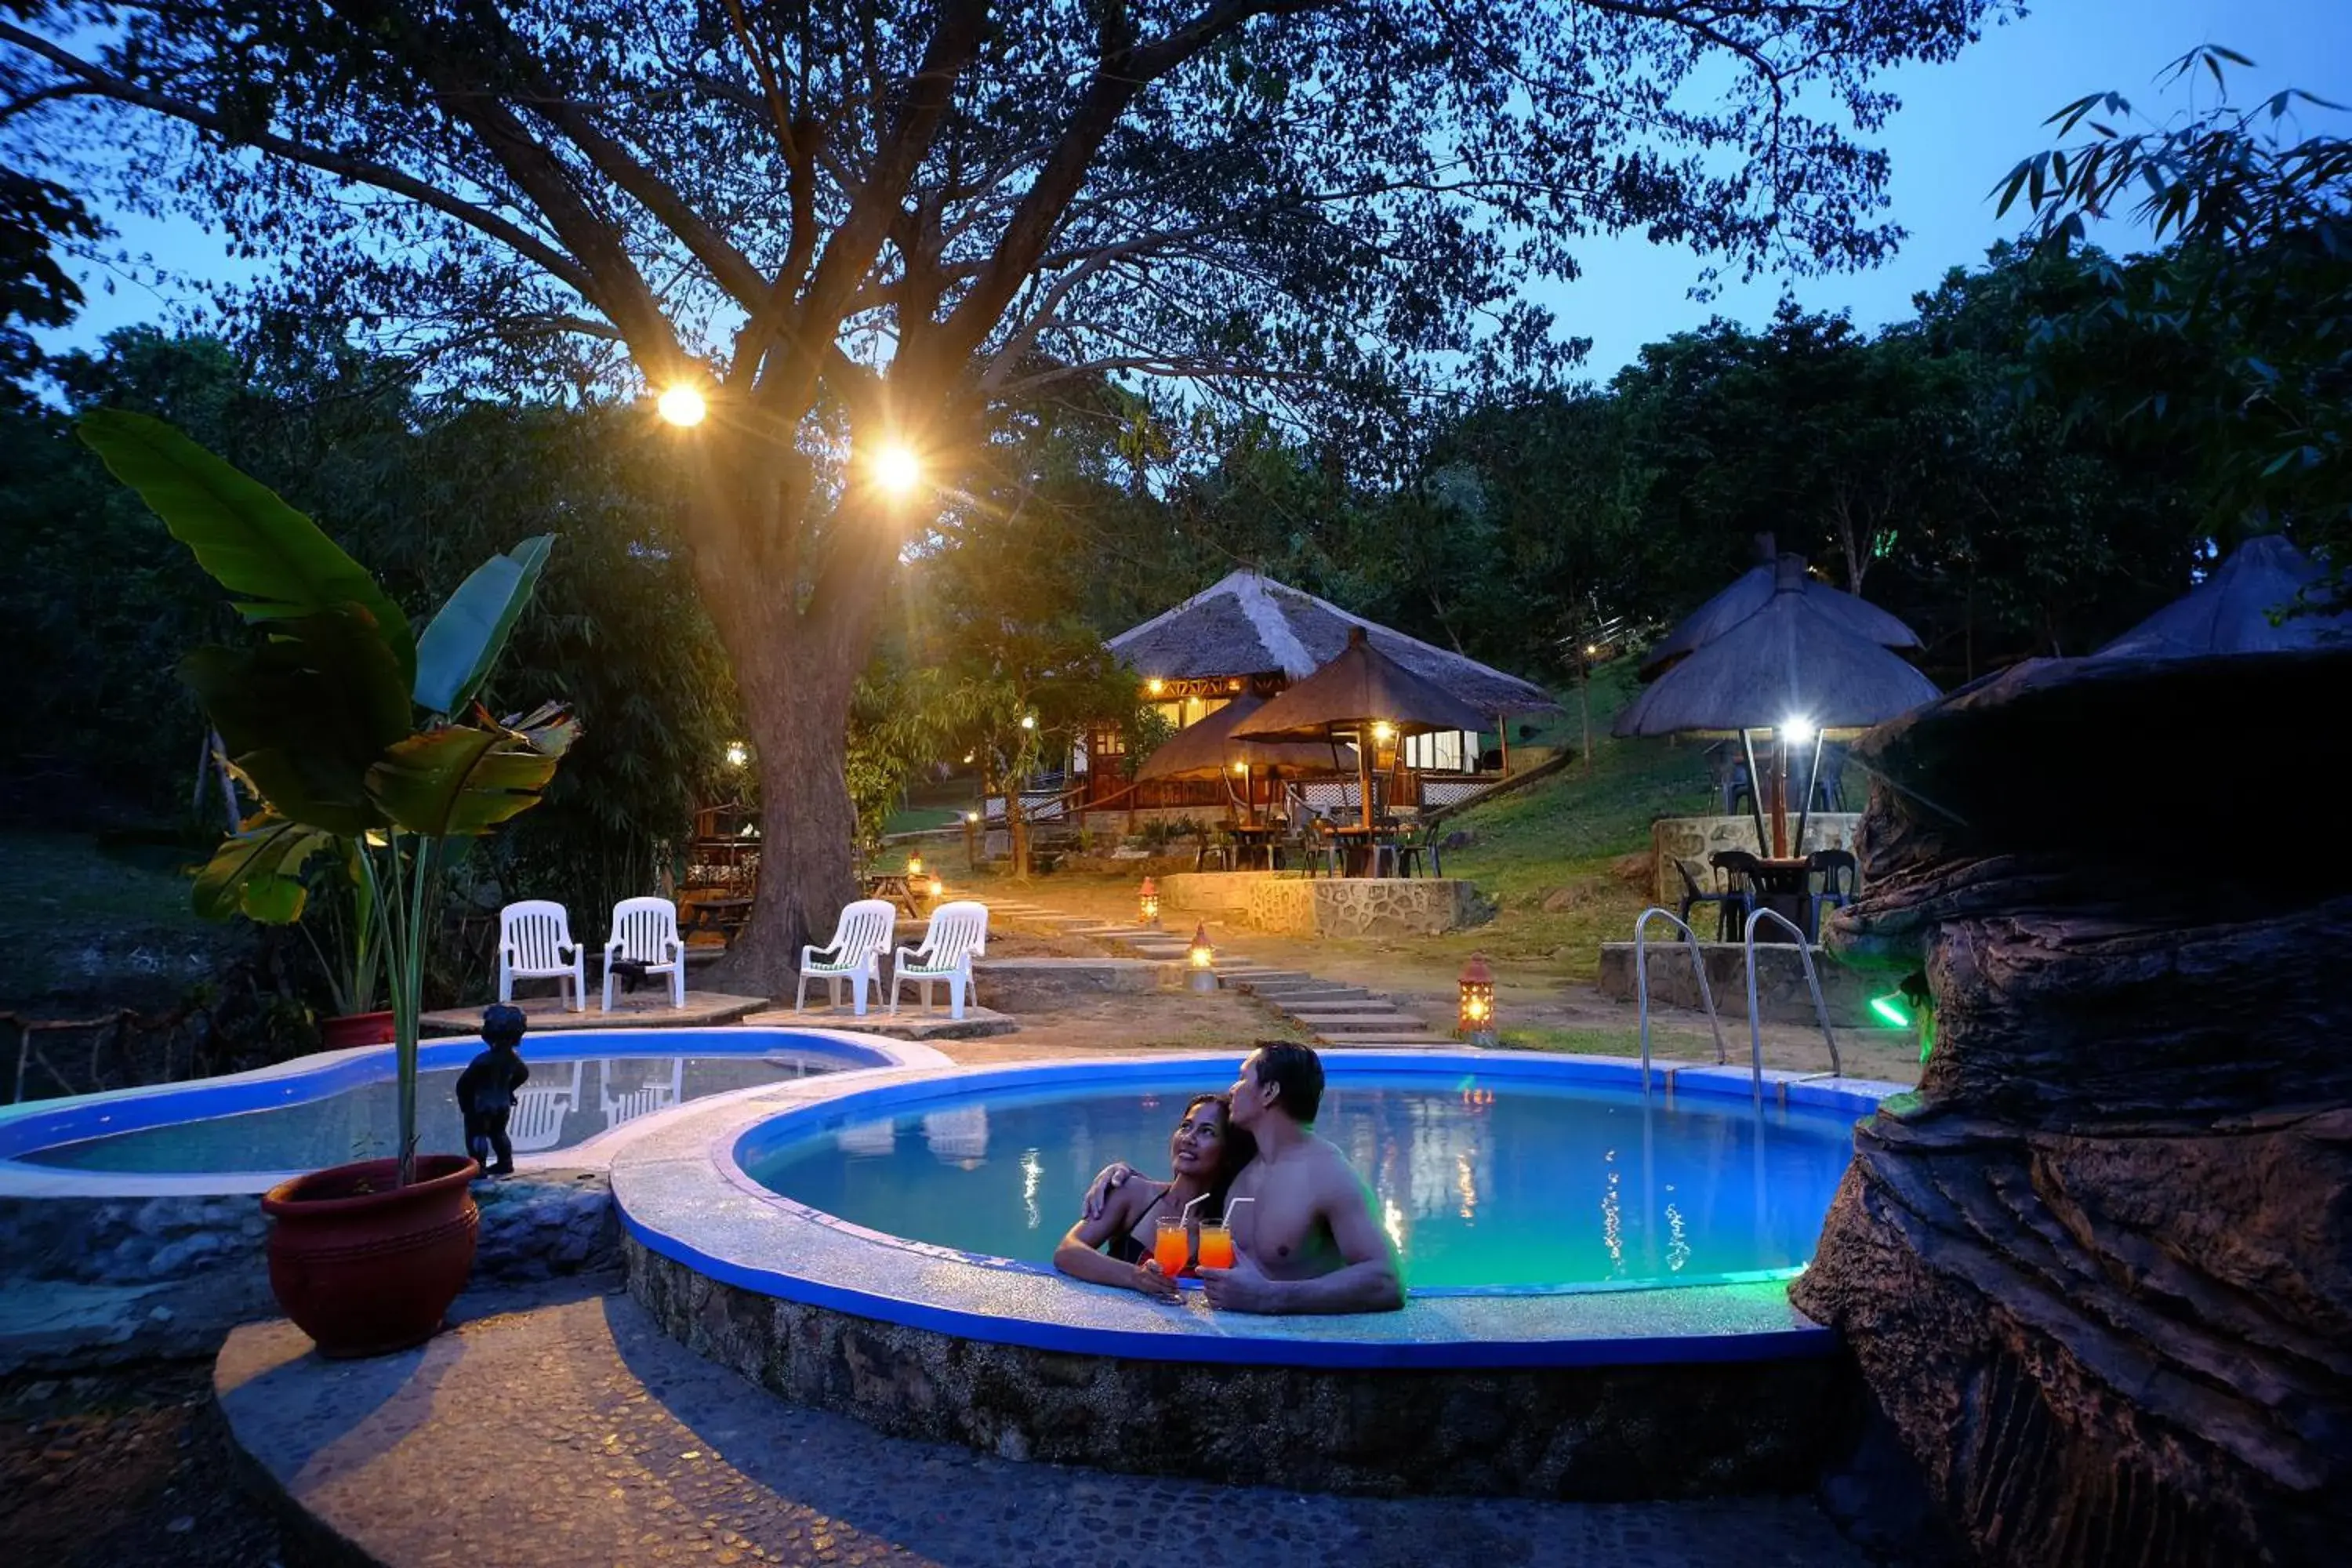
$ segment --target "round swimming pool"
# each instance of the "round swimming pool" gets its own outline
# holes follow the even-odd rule
[[[1790,1274],[1808,1259],[1851,1152],[1850,1112],[1687,1095],[1670,1100],[1624,1086],[1471,1071],[1443,1074],[1371,1069],[1334,1076],[1317,1125],[1366,1178],[1412,1289],[1423,1293],[1505,1289],[1551,1291],[1688,1285]],[[1077,1214],[1084,1187],[1106,1161],[1125,1158],[1150,1175],[1165,1174],[1167,1137],[1190,1093],[1223,1085],[1173,1074],[1108,1089],[1082,1082],[982,1091],[946,1106],[830,1126],[793,1114],[751,1131],[734,1150],[742,1173],[769,1190],[866,1231],[1042,1268]]]
[[[1213,1309],[1197,1289],[1172,1302],[1059,1277],[1047,1261],[1094,1171],[1112,1158],[1162,1170],[1168,1134],[1189,1093],[1231,1084],[1237,1056],[1107,1058],[814,1079],[691,1110],[616,1152],[611,1171],[633,1294],[673,1336],[777,1392],[899,1433],[1018,1457],[1303,1489],[1648,1498],[1806,1485],[1850,1429],[1853,1386],[1832,1334],[1789,1303],[1786,1280],[1808,1260],[1848,1156],[1852,1127],[1894,1086],[1772,1072],[1756,1096],[1746,1071],[1674,1066],[1643,1085],[1633,1061],[1501,1052],[1325,1051],[1328,1090],[1318,1128],[1357,1164],[1401,1253],[1409,1289],[1402,1310],[1351,1316],[1256,1317]]]

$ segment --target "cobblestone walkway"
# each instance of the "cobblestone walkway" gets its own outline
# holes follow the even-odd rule
[[[891,1439],[846,1419],[791,1405],[696,1357],[662,1333],[625,1295],[592,1293],[555,1300],[479,1293],[460,1303],[461,1325],[417,1351],[362,1363],[323,1363],[286,1322],[247,1325],[231,1335],[215,1366],[215,1388],[235,1438],[313,1519],[388,1568],[687,1563],[1084,1565],[1347,1564],[1350,1568],[1472,1564],[1837,1566],[1863,1562],[1805,1499],[1748,1499],[1685,1504],[1579,1505],[1482,1499],[1364,1500],[1286,1493],[1002,1461],[965,1450]]]

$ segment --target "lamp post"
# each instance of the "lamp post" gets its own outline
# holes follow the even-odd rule
[[[1187,950],[1189,988],[1195,992],[1206,993],[1218,990],[1218,981],[1213,970],[1213,950],[1206,934],[1204,922],[1197,922],[1195,933]]]
[[[1148,876],[1143,879],[1139,891],[1139,909],[1141,921],[1148,927],[1157,929],[1160,922],[1160,898],[1154,879]]]
[[[1465,1042],[1475,1047],[1492,1047],[1496,1044],[1495,1016],[1494,978],[1482,952],[1473,952],[1459,978],[1458,1033]]]

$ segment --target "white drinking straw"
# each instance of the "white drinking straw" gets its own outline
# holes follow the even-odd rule
[[[1192,1210],[1213,1194],[1205,1192],[1182,1206],[1181,1217],[1183,1222],[1188,1225],[1192,1224]]]

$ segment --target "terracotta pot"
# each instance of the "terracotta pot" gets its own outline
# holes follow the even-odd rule
[[[261,1207],[273,1220],[268,1248],[270,1283],[282,1310],[331,1358],[366,1356],[408,1348],[430,1338],[470,1274],[479,1215],[467,1186],[480,1168],[464,1154],[428,1154],[416,1157],[416,1182],[395,1187],[397,1162],[383,1159],[329,1168],[282,1184],[264,1195]]]
[[[391,1044],[395,1040],[394,1013],[385,1010],[326,1018],[320,1022],[322,1048],[330,1050]]]

